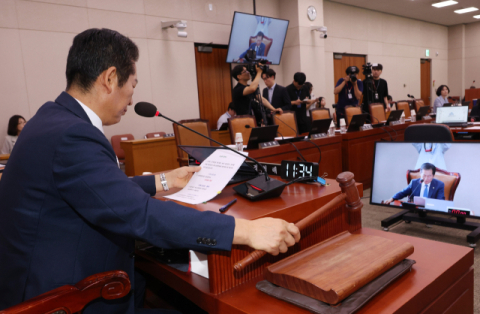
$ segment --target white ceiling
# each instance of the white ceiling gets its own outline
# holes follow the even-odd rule
[[[344,4],[391,14],[415,19],[433,23],[447,26],[479,22],[480,20],[473,18],[474,15],[480,15],[480,4],[480,0],[456,0],[458,4],[440,8],[436,8],[430,5],[444,0],[330,0],[328,1]],[[462,9],[468,7],[475,7],[479,9],[478,11],[462,14],[454,13],[454,10]]]

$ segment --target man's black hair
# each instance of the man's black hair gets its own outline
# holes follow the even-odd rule
[[[13,115],[9,120],[7,132],[8,135],[13,136],[17,136],[18,134],[18,129],[17,129],[20,118],[26,121],[22,116],[18,115]]]
[[[377,70],[379,70],[383,71],[383,65],[378,63],[379,64],[374,64],[372,67],[372,69]]]
[[[436,92],[437,96],[440,96],[441,95],[441,91],[442,91],[444,87],[447,87],[448,92],[450,93],[450,90],[447,85],[440,85],[437,90]]]
[[[262,41],[264,37],[264,33],[260,31],[259,31],[256,36],[256,37],[261,36],[262,37]]]
[[[306,75],[302,72],[298,72],[294,74],[294,81],[298,83],[299,85],[303,85],[305,83],[306,79]]]
[[[273,76],[275,80],[276,76],[276,72],[272,69],[269,68],[267,71],[262,73],[262,75],[265,74],[268,78]]]
[[[130,75],[136,74],[134,65],[139,57],[139,49],[133,41],[117,32],[109,29],[98,29],[89,29],[75,36],[67,58],[66,76],[67,80],[67,91],[74,85],[79,88],[84,92],[88,92],[100,74],[112,66],[116,68],[118,79],[118,86],[121,87],[126,83]]]
[[[238,81],[238,80],[237,76],[241,74],[243,72],[244,66],[242,65],[238,65],[236,66],[232,69],[231,74],[234,79]]]
[[[228,107],[227,111],[230,110],[230,109],[235,111],[235,106],[233,102],[230,102]]]
[[[422,170],[432,170],[432,175],[435,175],[436,169],[436,168],[433,164],[429,163],[425,163],[419,168]]]
[[[387,99],[388,101],[392,101],[393,99],[391,95],[387,95]]]

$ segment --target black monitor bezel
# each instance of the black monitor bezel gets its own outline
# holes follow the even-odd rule
[[[269,65],[280,65],[283,54],[283,52],[285,45],[286,37],[288,32],[289,26],[289,20],[272,17],[263,15],[259,15],[243,12],[238,11],[234,11],[233,17],[232,20],[230,33],[227,52],[226,63],[232,64],[236,64],[236,63],[240,64],[244,64],[245,63],[232,62],[228,62],[229,49],[230,47],[231,39],[233,28],[235,16],[238,13],[249,15],[264,17],[278,20],[282,20],[287,22],[287,30],[284,37],[283,42],[282,48],[278,64],[276,63],[269,63]]]
[[[375,175],[375,162],[377,146],[380,143],[389,143],[387,144],[396,143],[403,144],[408,143],[406,144],[417,143],[424,143],[424,141],[392,142],[388,142],[376,141],[374,147],[374,151],[372,167],[371,188],[369,200],[370,205],[386,207],[391,208],[396,208],[400,210],[408,210],[413,213],[420,213],[418,212],[427,213],[434,213],[443,215],[451,217],[457,217],[470,218],[480,220],[480,216],[474,216],[470,215],[468,216],[457,214],[449,213],[438,211],[427,209],[411,209],[404,207],[395,206],[378,203],[372,203],[373,191],[373,183]],[[472,145],[476,144],[480,145],[480,143],[471,142],[473,143],[465,142],[459,142],[457,143],[453,142],[449,142],[449,144],[467,144]],[[445,142],[433,142],[436,144],[443,143],[447,143]]]

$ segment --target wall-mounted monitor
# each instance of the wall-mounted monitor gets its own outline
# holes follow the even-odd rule
[[[477,166],[480,149],[480,143],[419,143],[397,142],[376,142],[375,149],[370,204],[397,207],[401,210],[405,208],[444,213],[448,215],[463,216],[475,218],[480,218],[480,194],[477,189],[480,178],[480,167]],[[435,166],[435,172],[430,166]]]
[[[288,20],[278,19],[269,17],[238,12],[235,12],[232,24],[226,63],[245,63],[245,55],[248,50],[252,49],[256,51],[257,59],[266,59],[269,64],[277,65],[280,64],[284,44],[289,22]]]

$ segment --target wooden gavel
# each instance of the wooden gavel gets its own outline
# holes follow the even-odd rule
[[[353,173],[349,172],[343,172],[338,175],[336,179],[342,191],[342,193],[320,208],[295,224],[299,229],[301,231],[325,215],[329,214],[341,201],[346,200],[347,208],[352,211],[359,211],[363,206],[356,187]],[[255,250],[248,255],[243,259],[235,264],[234,267],[235,271],[239,272],[245,269],[249,265],[263,257],[267,253],[264,251]]]

